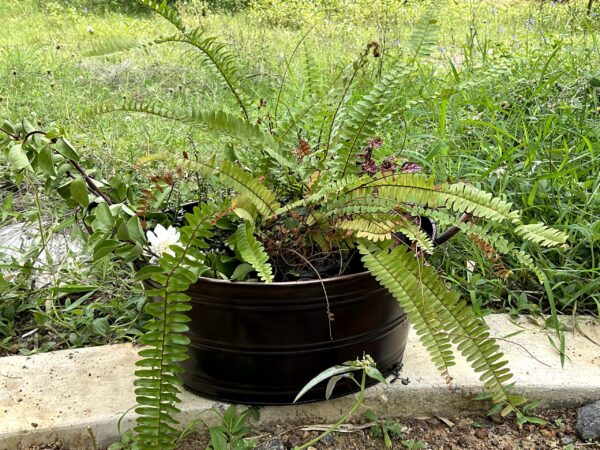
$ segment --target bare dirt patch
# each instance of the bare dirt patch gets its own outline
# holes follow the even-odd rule
[[[583,442],[577,435],[575,426],[577,417],[575,408],[567,410],[547,410],[538,412],[537,416],[548,421],[545,425],[524,424],[521,428],[515,422],[514,418],[489,417],[484,414],[473,414],[450,418],[431,418],[398,420],[402,433],[393,439],[393,449],[410,449],[408,441],[421,442],[425,447],[412,447],[436,450],[452,450],[459,449],[482,450],[517,450],[574,449],[600,449],[600,443]],[[258,450],[286,450],[302,444],[317,436],[319,432],[302,430],[309,424],[289,425],[285,424],[258,429],[255,436],[259,441]],[[374,436],[370,429],[361,429],[358,425],[354,431],[345,433],[335,433],[314,446],[318,450],[354,450],[373,449],[382,450],[386,448],[382,439]],[[188,437],[177,450],[188,450],[205,449],[209,442],[205,434]]]

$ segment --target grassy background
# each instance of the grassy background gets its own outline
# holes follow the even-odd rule
[[[434,56],[420,65],[418,81],[402,87],[393,103],[399,113],[380,131],[385,143],[384,152],[418,161],[439,178],[462,179],[509,198],[525,213],[526,221],[543,221],[569,231],[571,245],[567,251],[545,250],[531,246],[525,249],[539,257],[550,281],[546,286],[529,285],[518,272],[508,273],[478,256],[476,245],[467,238],[457,239],[439,255],[439,262],[483,315],[492,309],[519,312],[548,312],[554,304],[559,311],[599,314],[600,306],[600,169],[599,120],[600,52],[596,38],[600,21],[594,14],[586,19],[584,1],[459,1],[440,2],[442,10],[439,46]],[[125,115],[91,116],[85,111],[98,103],[129,99],[159,100],[206,109],[230,103],[217,82],[196,63],[193,55],[177,47],[164,47],[106,58],[85,57],[94,46],[115,35],[149,37],[170,31],[167,24],[132,1],[102,0],[65,0],[59,1],[3,0],[0,17],[0,116],[15,120],[24,117],[44,128],[53,123],[66,128],[76,145],[106,173],[129,172],[143,178],[166,163],[153,158],[180,152],[193,144],[200,152],[209,152],[219,145],[189,127],[147,117]],[[212,8],[204,2],[190,0],[180,5],[186,21],[200,25],[235,49],[250,75],[248,82],[260,95],[276,85],[288,64],[291,76],[287,89],[296,90],[310,74],[332,74],[352,60],[368,41],[377,40],[384,46],[383,64],[397,53],[414,22],[429,2],[378,0],[269,0],[214,2]],[[75,267],[54,269],[73,286],[93,286],[80,292],[62,292],[53,286],[31,291],[29,274],[17,282],[0,279],[0,292],[6,300],[0,307],[0,352],[25,352],[135,338],[140,320],[135,290],[111,288],[116,278],[120,287],[127,285],[127,276],[114,267],[91,267],[84,262]],[[30,192],[15,192],[13,206],[7,204],[9,188],[0,191],[0,204],[4,204],[0,224],[41,215],[54,225],[63,217],[50,198],[33,208]],[[14,338],[35,328],[47,332],[44,340]],[[299,40],[314,25],[293,61],[288,60]],[[8,173],[0,165],[0,183],[9,187]],[[78,307],[71,304],[93,291]],[[473,271],[466,268],[464,259],[472,261]],[[378,68],[373,66],[371,76],[377,76]]]

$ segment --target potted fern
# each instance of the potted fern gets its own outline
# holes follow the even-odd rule
[[[232,53],[215,39],[185,25],[177,11],[163,2],[141,1],[173,25],[175,33],[142,43],[117,39],[97,52],[101,54],[166,43],[190,45],[223,82],[239,112],[179,110],[155,103],[132,102],[96,108],[98,113],[124,111],[150,114],[199,126],[219,138],[228,137],[223,151],[204,160],[191,158],[185,150],[174,164],[176,170],[154,178],[152,186],[140,189],[123,177],[95,178],[73,146],[59,131],[41,132],[26,122],[2,125],[4,155],[19,178],[34,170],[45,177],[47,190],[56,190],[70,206],[79,208],[96,258],[115,257],[136,266],[136,280],[146,283],[147,311],[152,317],[142,341],[136,385],[139,441],[141,448],[172,448],[177,433],[174,427],[182,371],[185,384],[203,394],[231,401],[266,403],[289,403],[302,386],[322,369],[369,352],[385,374],[401,360],[409,321],[416,329],[438,369],[445,377],[454,362],[453,344],[466,356],[496,403],[509,413],[524,400],[509,392],[510,371],[486,325],[430,265],[427,257],[438,245],[460,230],[485,243],[488,254],[509,254],[541,278],[530,256],[499,232],[509,226],[523,239],[546,246],[564,245],[567,236],[542,224],[524,224],[509,203],[464,183],[438,183],[412,163],[378,158],[377,130],[388,113],[385,105],[397,86],[411,77],[416,59],[431,52],[436,25],[432,10],[419,22],[403,56],[397,58],[363,94],[350,95],[368,60],[381,56],[377,43],[370,43],[362,54],[325,88],[296,102],[297,107],[278,114],[281,88],[273,94],[274,104],[270,112],[253,118],[244,75]],[[202,197],[193,204],[173,204],[179,187],[198,175],[214,185],[212,198]],[[341,386],[341,393],[348,392],[352,385]],[[322,390],[307,399],[321,397]]]

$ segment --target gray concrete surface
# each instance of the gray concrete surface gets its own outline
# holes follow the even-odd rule
[[[41,287],[53,282],[53,278],[61,270],[66,270],[68,265],[76,265],[81,248],[81,242],[71,236],[67,229],[60,232],[51,232],[52,224],[44,224],[44,231],[47,240],[46,247],[42,249],[40,231],[38,223],[14,223],[0,229],[0,263],[10,264],[13,258],[21,265],[32,258],[34,262],[33,266],[36,270],[36,276],[32,278],[37,288]],[[3,274],[8,279],[17,274],[17,271],[6,270]]]
[[[68,350],[27,357],[15,356],[0,358],[0,450],[12,450],[36,443],[52,442],[58,439],[76,449],[92,449],[87,427],[91,430],[101,449],[118,438],[117,423],[122,417],[121,430],[132,427],[136,419],[133,413],[124,414],[135,404],[133,389],[134,369],[137,351],[133,345],[123,344],[75,350]],[[506,315],[493,315],[487,321],[511,362],[518,391],[533,399],[540,399],[545,406],[576,406],[600,400],[600,347],[591,341],[600,342],[600,324],[592,319],[578,318],[579,328],[583,333],[567,332],[567,359],[562,369],[558,355],[547,340],[551,332],[543,330],[526,317],[514,322]],[[437,415],[446,416],[486,407],[484,403],[471,400],[482,389],[477,377],[462,359],[452,371],[453,385],[449,387],[436,372],[415,334],[411,333],[406,353],[402,376],[410,379],[408,386],[399,382],[368,388],[365,407],[373,410],[380,416],[396,416],[413,417]],[[285,421],[303,424],[331,421],[340,417],[352,404],[353,398],[347,397],[327,402],[281,407],[266,407],[261,410],[261,422]],[[201,415],[210,422],[210,416],[203,412],[212,407],[222,408],[226,405],[185,393],[183,397],[181,423],[188,423]]]

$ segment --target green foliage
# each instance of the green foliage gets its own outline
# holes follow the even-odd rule
[[[138,0],[143,4],[150,8],[157,13],[167,20],[174,26],[178,29],[183,32],[187,31],[187,29],[183,22],[181,17],[176,9],[170,6],[168,0]]]
[[[243,77],[238,62],[224,44],[220,43],[213,37],[205,37],[202,28],[189,29],[184,23],[177,10],[173,7],[169,6],[166,0],[161,1],[155,0],[139,0],[144,4],[160,15],[178,29],[179,33],[175,35],[160,37],[148,42],[138,43],[130,39],[118,38],[110,41],[93,51],[92,55],[104,55],[140,47],[147,47],[153,45],[167,43],[183,43],[193,47],[197,51],[202,61],[212,68],[216,75],[222,80],[223,84],[234,96],[245,118],[249,119],[241,83]]]
[[[415,439],[410,439],[406,440],[402,440],[401,442],[403,446],[404,446],[406,450],[418,450],[422,449],[427,448],[427,444],[425,442]]]
[[[238,226],[236,233],[232,236],[234,241],[236,250],[240,253],[242,260],[250,264],[254,270],[258,273],[260,279],[266,283],[271,283],[273,279],[272,267],[268,264],[269,257],[260,243],[254,236],[254,227],[247,223]]]
[[[443,279],[423,260],[422,252],[432,253],[433,242],[417,225],[421,216],[434,218],[439,228],[457,226],[468,238],[458,240],[441,256],[435,251],[428,261],[441,267],[470,296],[478,315],[492,302],[532,310],[536,297],[544,298],[554,317],[557,309],[598,302],[598,168],[595,156],[597,93],[594,75],[581,72],[595,56],[589,34],[557,39],[564,34],[565,8],[550,17],[535,15],[537,22],[557,20],[539,31],[542,42],[519,27],[538,9],[515,8],[509,23],[474,4],[450,3],[439,16],[431,11],[415,19],[429,2],[404,8],[399,1],[381,18],[382,2],[330,2],[327,9],[314,2],[273,2],[269,12],[260,8],[268,2],[254,2],[248,16],[230,18],[209,15],[201,19],[202,31],[187,26],[200,15],[188,6],[181,15],[165,3],[143,1],[177,31],[167,35],[158,22],[129,17],[131,38],[109,41],[102,54],[141,47],[148,51],[129,55],[135,63],[125,78],[105,79],[54,47],[66,40],[81,42],[82,49],[94,47],[121,18],[94,22],[97,38],[86,31],[88,17],[59,8],[51,17],[69,16],[69,29],[57,22],[50,55],[21,51],[15,43],[6,53],[4,83],[9,101],[0,104],[3,112],[29,114],[31,109],[101,136],[78,153],[61,132],[27,135],[43,125],[33,121],[7,125],[1,147],[5,177],[20,183],[41,176],[47,192],[59,193],[67,206],[87,215],[84,223],[93,231],[90,243],[96,264],[109,264],[111,259],[131,261],[146,257],[145,230],[157,223],[170,224],[169,207],[177,209],[180,200],[207,198],[202,192],[209,179],[219,186],[208,195],[239,194],[230,202],[214,204],[214,216],[202,216],[217,236],[195,240],[188,251],[196,258],[176,265],[185,248],[179,246],[161,260],[154,282],[158,300],[149,339],[153,345],[145,357],[159,371],[145,373],[149,396],[140,395],[143,415],[139,428],[147,446],[171,441],[175,435],[176,362],[185,356],[179,338],[186,322],[174,309],[187,307],[183,288],[200,273],[242,280],[257,272],[267,281],[281,275],[277,252],[280,243],[309,259],[320,253],[350,252],[359,241],[365,258],[409,312],[442,373],[453,363],[449,342],[456,341],[506,412],[517,410],[521,400],[507,393],[505,367],[498,359],[497,347],[471,309],[445,288]],[[150,178],[150,172],[181,169],[186,174],[175,186],[152,186],[147,217],[140,216],[141,197],[130,179],[121,184],[99,175],[107,168],[119,174],[124,160],[135,162],[140,179]],[[383,136],[383,147],[375,152],[377,162],[392,154],[417,161],[435,176],[413,174],[361,175],[360,158],[368,139]],[[283,88],[272,74],[280,58],[299,37],[291,31],[258,26],[247,17],[299,27],[321,17],[339,17],[348,17],[316,29],[303,43],[304,61],[286,59]],[[106,124],[106,116],[76,118],[74,107],[93,95],[101,103],[121,106],[98,108],[102,111],[142,112],[175,120],[169,126],[149,120]],[[165,73],[150,67],[155,44],[179,43],[198,54],[193,83],[181,68],[180,55],[161,45]],[[349,53],[375,36],[367,27],[345,32],[347,23],[379,25],[382,58],[373,59],[368,51],[352,61]],[[40,306],[14,301],[4,305],[0,326],[14,334],[10,320],[20,306],[40,314]],[[456,47],[452,30],[465,16],[473,19],[467,40]],[[493,278],[498,265],[521,269],[518,277]],[[203,150],[182,159],[172,156],[199,141]],[[47,69],[71,83],[53,89]],[[234,57],[225,41],[242,50],[250,48],[246,59]],[[508,39],[491,28],[507,25],[517,37]],[[393,234],[402,233],[414,244],[408,252]],[[383,18],[400,22],[398,29],[381,27]],[[15,290],[1,278],[0,292],[14,295]],[[564,253],[551,248],[566,244],[566,232],[573,237]],[[156,349],[175,346],[163,361]],[[51,94],[25,100],[28,90]],[[95,152],[99,170],[84,163]],[[402,34],[410,21],[415,24],[412,38]],[[559,232],[536,222],[560,223]],[[401,271],[392,254],[413,270]],[[457,219],[464,212],[473,216],[467,224]],[[474,274],[465,268],[465,259],[477,266]],[[7,29],[22,30],[9,17]],[[180,267],[169,279],[165,267]],[[118,68],[112,59],[95,63]],[[226,37],[216,40],[212,35],[225,29]],[[106,333],[106,320],[94,324]],[[185,190],[184,185],[197,184],[197,191]],[[15,2],[8,1],[8,11],[16,12]],[[540,289],[532,275],[546,282]],[[88,180],[72,162],[82,165]],[[308,143],[308,151],[299,145],[302,138]],[[165,386],[165,400],[156,400]],[[162,103],[136,100],[160,98]],[[147,29],[160,37],[148,39]],[[394,42],[408,42],[399,50]]]
[[[140,281],[146,281],[148,285],[145,292],[150,301],[146,306],[146,312],[153,317],[145,327],[147,331],[141,339],[141,343],[148,347],[138,351],[142,358],[135,363],[140,369],[136,371],[137,379],[135,383],[138,406],[135,410],[139,415],[136,428],[139,449],[164,449],[175,448],[174,443],[178,435],[174,416],[179,410],[175,405],[179,402],[180,382],[178,376],[182,370],[178,363],[187,359],[187,347],[190,339],[183,334],[189,329],[186,323],[190,320],[185,313],[190,309],[189,296],[185,294],[191,284],[195,283],[204,268],[203,257],[199,250],[208,247],[204,240],[212,236],[210,220],[215,213],[206,205],[201,208],[195,208],[193,214],[187,214],[187,225],[181,228],[181,246],[175,245],[171,246],[172,254],[164,253],[158,261],[158,265],[146,266],[138,271],[136,279]]]
[[[399,438],[402,434],[402,425],[397,421],[389,419],[380,419],[373,411],[369,409],[363,415],[368,422],[373,422],[374,424],[370,429],[371,434],[376,438],[382,439],[386,448],[393,448],[393,439]]]
[[[340,425],[349,420],[352,416],[364,402],[364,395],[367,378],[371,378],[378,381],[385,383],[385,379],[376,367],[376,365],[372,357],[364,354],[362,358],[355,361],[348,361],[341,365],[331,367],[323,371],[307,383],[295,398],[294,403],[296,402],[307,392],[314,386],[329,379],[326,390],[326,398],[329,398],[337,382],[343,378],[348,378],[353,380],[360,388],[355,402],[347,413],[320,435],[298,447],[294,450],[305,450],[315,445],[325,437],[329,435],[337,429]],[[361,378],[360,382],[354,378],[354,373],[361,373]]]
[[[286,167],[292,167],[292,162],[289,154],[284,153],[276,139],[272,136],[264,132],[258,127],[240,118],[222,111],[202,111],[197,109],[187,110],[175,110],[156,103],[128,101],[120,105],[102,105],[93,110],[97,113],[108,113],[117,111],[136,112],[154,115],[187,123],[191,125],[201,125],[209,132],[218,136],[227,136],[237,139],[244,145],[252,144],[263,150],[278,163]]]
[[[389,101],[394,92],[394,88],[401,83],[405,83],[411,70],[402,59],[398,59],[380,80],[374,85],[370,91],[357,100],[342,118],[343,121],[337,134],[339,145],[334,163],[339,166],[338,170],[343,178],[347,172],[354,173],[358,172],[359,168],[355,163],[357,153],[364,145],[369,137],[375,136],[383,118],[383,109]]]
[[[206,450],[248,450],[256,447],[256,443],[254,439],[250,439],[246,437],[250,431],[247,425],[248,419],[256,415],[256,411],[251,407],[247,408],[240,413],[238,413],[236,405],[230,405],[224,413],[218,413],[221,418],[221,424],[216,426],[209,427],[210,443]]]
[[[456,292],[449,291],[431,267],[425,265],[423,260],[416,258],[403,246],[397,246],[393,250],[372,248],[361,244],[359,248],[363,256],[363,262],[380,283],[392,293],[403,307],[438,369],[450,383],[449,368],[455,364],[450,343],[454,343],[476,372],[481,372],[480,379],[492,395],[494,403],[508,402],[508,392],[504,385],[512,376],[506,366],[508,362],[500,359],[502,355],[496,342],[490,336],[486,326],[474,314]]]
[[[440,29],[439,24],[438,15],[442,8],[441,2],[430,6],[417,22],[411,35],[406,45],[407,48],[410,52],[412,57],[417,58],[427,57],[432,55],[438,42],[437,35]]]
[[[226,186],[234,189],[243,196],[255,207],[258,212],[267,217],[271,216],[279,206],[275,201],[276,195],[250,174],[241,169],[240,167],[226,160],[221,161],[219,165],[215,160],[214,155],[207,163],[197,163],[200,169],[207,177],[217,173],[221,182]]]
[[[111,444],[107,450],[139,450],[139,447],[136,441],[136,437],[132,430],[129,430],[124,433],[122,433],[119,441]]]

